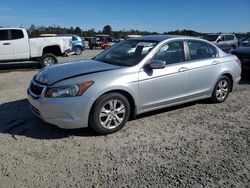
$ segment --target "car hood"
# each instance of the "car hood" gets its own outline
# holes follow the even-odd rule
[[[237,54],[241,55],[239,54],[244,55],[249,55],[250,57],[250,47],[246,47],[243,46],[239,47],[233,50],[232,53],[233,54],[237,55]]]
[[[40,70],[36,77],[35,76],[36,81],[42,84],[48,85],[52,85],[61,81],[64,80],[75,77],[83,75],[91,74],[106,71],[122,68],[121,66],[114,65],[101,62],[93,60],[79,60],[81,61],[77,61],[55,65],[50,67],[46,67]]]

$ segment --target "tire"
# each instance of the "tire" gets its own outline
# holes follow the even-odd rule
[[[83,51],[81,47],[79,46],[75,46],[77,47],[74,47],[73,51],[74,51],[76,55],[81,55],[82,51]]]
[[[44,54],[41,58],[40,61],[41,66],[44,67],[50,66],[58,63],[57,57],[53,54],[49,53]]]
[[[92,108],[90,113],[89,124],[91,128],[95,131],[100,134],[110,134],[122,129],[128,120],[130,113],[130,105],[126,97],[118,93],[109,93],[104,95],[97,99]]]
[[[227,98],[231,90],[232,84],[230,80],[227,76],[222,76],[217,82],[215,86],[212,94],[211,101],[214,103],[220,103],[224,102]]]

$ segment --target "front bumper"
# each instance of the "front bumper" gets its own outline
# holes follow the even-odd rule
[[[72,129],[88,127],[88,118],[91,107],[94,101],[93,99],[85,96],[76,97],[62,98],[46,98],[42,96],[38,98],[34,97],[34,96],[30,90],[29,88],[28,91],[27,97],[29,102],[31,106],[31,109],[35,115],[39,117],[46,122],[57,126],[64,129]]]

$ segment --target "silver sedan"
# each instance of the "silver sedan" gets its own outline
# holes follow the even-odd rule
[[[237,85],[240,79],[241,71],[241,65],[236,56],[225,53],[217,47],[209,42],[204,40],[195,38],[178,36],[148,36],[125,40],[106,50],[90,60],[84,60],[62,64],[44,68],[34,77],[28,89],[28,99],[31,105],[32,111],[43,120],[49,123],[54,124],[61,128],[69,129],[80,128],[90,126],[97,132],[101,134],[108,134],[119,130],[125,125],[129,118],[132,118],[139,114],[158,109],[207,98],[214,102],[219,103],[225,101],[229,94]]]

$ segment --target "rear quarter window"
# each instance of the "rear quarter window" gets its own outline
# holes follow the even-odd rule
[[[213,46],[205,42],[201,41],[187,41],[188,46],[189,50],[189,56],[191,61],[194,60],[205,59],[209,58],[213,58],[218,57],[218,53],[217,49]]]
[[[20,39],[24,38],[24,35],[22,30],[11,30],[12,41],[13,40]]]

